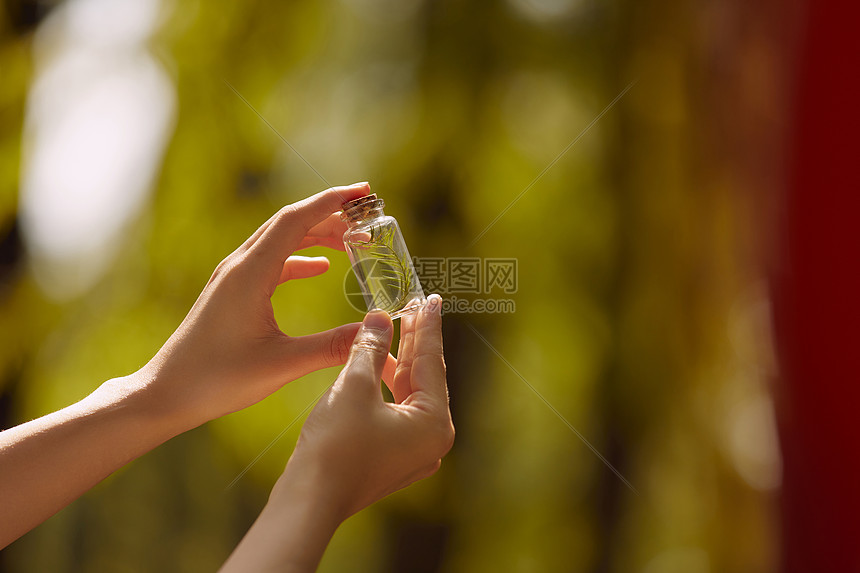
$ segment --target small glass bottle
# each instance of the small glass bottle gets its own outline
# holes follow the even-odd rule
[[[344,235],[343,240],[355,274],[361,287],[368,310],[381,309],[388,312],[393,320],[416,310],[427,302],[397,222],[394,218],[383,213],[384,201],[373,194],[343,203],[341,217],[348,225],[348,229]]]

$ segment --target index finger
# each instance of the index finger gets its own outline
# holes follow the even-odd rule
[[[323,246],[343,251],[345,249],[343,241],[343,237],[348,227],[346,223],[342,220],[340,212],[333,213],[310,229],[305,237],[303,237],[297,249],[302,249],[314,246]]]
[[[418,313],[409,313],[401,317],[400,339],[398,349],[396,367],[393,380],[392,394],[396,403],[401,403],[411,394],[413,390],[411,381],[414,346],[416,315],[421,312],[419,308]]]
[[[434,401],[447,406],[448,396],[443,349],[441,325],[441,296],[434,294],[427,298],[427,304],[420,310],[416,319],[413,347],[413,356],[411,372],[413,393],[422,391],[429,395]]]
[[[271,267],[279,272],[284,260],[298,248],[302,240],[312,228],[338,210],[344,202],[366,195],[370,192],[367,182],[343,187],[333,187],[300,201],[284,207],[274,216],[255,242],[247,249],[247,254],[251,259],[258,260],[265,267]]]

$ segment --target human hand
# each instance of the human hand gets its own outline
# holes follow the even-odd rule
[[[140,371],[122,382],[143,391],[157,408],[174,418],[181,417],[182,430],[256,403],[289,382],[315,370],[344,363],[359,325],[354,323],[311,335],[292,337],[282,332],[275,320],[271,298],[277,286],[289,280],[313,277],[326,271],[330,265],[326,258],[290,256],[295,250],[317,245],[343,250],[342,236],[347,228],[337,213],[342,203],[370,193],[366,182],[345,187],[332,188],[281,209],[218,266],[184,321],[151,361]]]
[[[396,402],[388,403],[383,400],[379,385],[383,370],[391,367],[393,360],[388,353],[392,337],[392,320],[383,311],[373,311],[366,316],[352,346],[348,362],[333,385],[317,404],[305,423],[295,450],[279,483],[272,492],[275,498],[279,488],[288,488],[291,477],[297,473],[313,476],[325,499],[324,503],[341,520],[395,491],[435,473],[453,444],[454,430],[449,408],[441,330],[441,297],[432,294],[426,305],[416,313],[405,315],[402,319],[399,350],[391,388]]]

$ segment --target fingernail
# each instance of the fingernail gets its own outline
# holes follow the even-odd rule
[[[440,295],[436,294],[431,294],[427,300],[428,311],[437,313],[440,311],[442,299]]]
[[[389,329],[393,326],[390,317],[385,311],[379,310],[374,310],[369,312],[364,319],[363,324],[365,328],[384,331]]]
[[[369,186],[369,182],[365,181],[361,182],[359,182],[349,185],[349,187],[354,187]]]

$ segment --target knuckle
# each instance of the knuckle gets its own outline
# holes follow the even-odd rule
[[[387,349],[382,345],[381,341],[374,337],[362,336],[355,341],[353,348],[358,352],[370,353],[374,355],[383,356],[387,354]]]
[[[436,459],[430,464],[426,467],[423,473],[424,478],[432,476],[436,474],[441,467],[442,463],[442,459]]]
[[[291,204],[283,207],[278,211],[274,224],[278,226],[297,226],[302,230],[304,236],[310,230],[310,226],[307,223],[301,216],[301,207],[297,204]]]
[[[455,432],[453,424],[449,417],[446,421],[440,425],[433,428],[427,440],[428,449],[427,450],[428,454],[437,458],[442,458],[452,449],[455,439]]]
[[[323,196],[323,200],[328,203],[339,204],[343,203],[343,199],[340,193],[336,187],[330,187],[322,192]]]
[[[456,432],[453,423],[449,420],[444,430],[440,434],[440,450],[443,455],[447,454],[452,448],[454,444]]]
[[[282,220],[285,218],[289,218],[294,216],[298,211],[296,204],[289,204],[280,208],[277,214],[276,220]]]
[[[347,333],[340,331],[331,339],[328,351],[328,359],[330,364],[337,365],[345,363],[348,357],[351,341],[347,339]]]
[[[238,260],[236,254],[234,253],[229,255],[218,264],[213,272],[209,282],[211,284],[221,280],[234,273],[234,269],[238,266]]]

